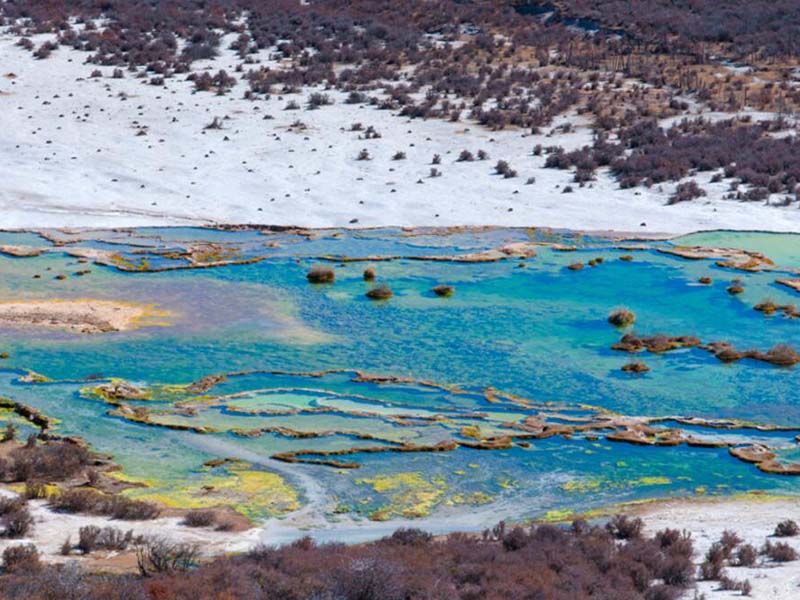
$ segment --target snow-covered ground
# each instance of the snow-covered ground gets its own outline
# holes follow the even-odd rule
[[[46,500],[30,500],[27,504],[34,521],[31,533],[27,537],[18,539],[0,539],[0,552],[10,546],[33,543],[46,562],[61,562],[76,558],[75,554],[66,557],[61,554],[61,547],[67,539],[73,546],[78,544],[80,528],[88,526],[105,527],[114,527],[126,532],[131,529],[134,536],[143,536],[147,538],[163,538],[174,542],[199,544],[205,557],[233,552],[244,552],[255,546],[258,541],[258,530],[222,532],[206,528],[190,528],[181,524],[183,518],[167,516],[145,521],[120,521],[101,516],[55,512],[49,508]],[[5,488],[0,488],[0,497],[14,497],[18,495]]]
[[[794,500],[764,500],[752,498],[743,498],[723,501],[681,500],[658,502],[643,506],[640,512],[645,524],[645,531],[649,535],[666,528],[684,530],[691,533],[695,549],[695,559],[698,565],[711,545],[718,541],[725,530],[736,532],[744,543],[750,543],[758,549],[768,540],[774,542],[786,542],[800,552],[800,538],[779,538],[771,537],[777,524],[789,518],[800,523],[800,503]],[[759,564],[753,567],[725,567],[726,574],[734,580],[749,580],[752,585],[751,598],[778,600],[795,600],[800,597],[800,561],[784,563],[772,563],[759,559]],[[708,600],[727,600],[742,597],[739,591],[721,591],[717,581],[699,581],[697,585],[697,592],[705,594]],[[693,590],[686,595],[687,600],[696,597]]]
[[[545,157],[532,155],[534,145],[559,145],[571,149],[590,143],[590,132],[579,116],[566,114],[553,124],[574,123],[573,133],[530,135],[518,130],[491,132],[467,121],[409,120],[367,105],[346,105],[343,93],[327,91],[336,104],[308,111],[305,100],[312,91],[255,101],[242,99],[247,86],[242,81],[225,96],[193,91],[193,84],[180,75],[167,80],[166,86],[151,86],[127,71],[123,79],[111,79],[112,68],[84,64],[88,54],[61,47],[44,61],[15,46],[16,37],[0,34],[0,228],[246,223],[291,224],[309,227],[395,225],[400,226],[469,225],[546,226],[580,229],[678,233],[718,228],[800,231],[800,210],[720,200],[727,183],[707,185],[708,198],[669,207],[665,202],[672,188],[623,190],[604,172],[592,186],[563,194],[573,175],[543,168]],[[218,59],[195,63],[195,68],[234,71],[238,62],[225,39]],[[462,149],[489,152],[487,161],[455,162]],[[508,180],[493,173],[498,159],[507,160],[519,175]],[[363,131],[350,131],[355,122],[374,127],[382,137],[362,140]],[[223,120],[223,130],[204,130],[216,116]],[[355,160],[361,149],[367,149],[372,160]],[[292,99],[302,107],[298,110],[284,110]],[[396,152],[406,152],[406,160],[391,160]],[[432,166],[442,172],[440,177],[429,177]],[[439,165],[430,164],[435,153],[442,157]],[[89,77],[96,67],[104,77]],[[299,119],[307,128],[291,127]]]

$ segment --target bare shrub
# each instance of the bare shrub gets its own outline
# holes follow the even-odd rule
[[[800,533],[800,529],[797,523],[793,520],[786,520],[779,522],[774,531],[774,535],[777,537],[792,537],[797,535]]]
[[[760,552],[775,562],[789,562],[797,560],[798,555],[792,546],[784,542],[778,542],[774,543],[767,541]]]
[[[508,162],[504,160],[499,160],[496,164],[494,168],[496,174],[505,176],[509,172],[512,170]]]
[[[15,482],[22,482],[30,480],[41,480],[60,481],[75,476],[85,468],[90,461],[89,452],[83,447],[67,442],[48,442],[37,446],[35,436],[29,437],[24,447],[14,449],[0,468],[0,478],[6,481]]]
[[[9,538],[19,538],[27,536],[31,531],[33,524],[33,518],[26,505],[21,505],[7,512],[0,517],[0,524],[3,528],[3,536]]]
[[[136,545],[137,565],[141,576],[150,576],[154,574],[174,573],[181,571],[185,571],[196,563],[199,556],[199,550],[196,545],[185,543],[176,543],[161,537],[144,539]]]
[[[216,514],[210,510],[191,510],[184,516],[183,524],[189,527],[208,527],[214,525],[216,521]]]
[[[735,532],[728,530],[724,530],[719,541],[722,548],[725,559],[730,559],[734,550],[743,541]]]
[[[397,530],[390,536],[383,539],[386,542],[410,546],[423,546],[428,544],[432,541],[433,537],[430,533],[424,531],[417,528],[402,528]]]
[[[731,562],[732,562],[733,566],[751,567],[756,564],[758,553],[755,547],[750,544],[741,544],[736,550]]]
[[[636,539],[642,536],[643,522],[640,518],[631,518],[626,515],[618,514],[620,515],[614,515],[606,525],[606,529],[615,539],[627,540]]]
[[[692,200],[706,195],[706,191],[699,187],[696,181],[691,180],[689,181],[678,184],[675,191],[670,198],[668,202],[671,205]]]
[[[469,151],[465,149],[461,151],[456,161],[459,162],[471,162],[475,160],[474,155]]]
[[[160,514],[160,509],[154,504],[146,501],[129,499],[123,496],[106,494],[90,489],[68,489],[51,495],[49,500],[51,505],[54,509],[69,513],[82,513],[106,515],[116,519],[127,520],[147,520],[155,518]]]
[[[118,551],[124,550],[133,542],[133,533],[131,529],[126,532],[114,527],[106,527],[102,528],[92,525],[79,528],[79,541],[77,547],[83,554],[88,554],[98,549]]]
[[[318,92],[314,92],[309,96],[308,103],[308,108],[313,110],[324,106],[333,104],[333,100],[326,94]]]
[[[37,548],[32,544],[25,544],[23,545],[13,545],[6,548],[3,552],[3,567],[7,573],[16,573],[21,571],[34,572],[41,570],[41,565]]]

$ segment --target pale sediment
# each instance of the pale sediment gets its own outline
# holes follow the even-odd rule
[[[5,302],[0,303],[0,325],[33,327],[64,330],[75,333],[92,334],[125,331],[137,328],[143,318],[154,316],[163,317],[169,314],[163,311],[155,311],[152,306],[115,301],[86,299],[70,300],[32,300]]]

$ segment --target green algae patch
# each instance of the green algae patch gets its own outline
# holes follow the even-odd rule
[[[619,481],[603,477],[584,479],[575,479],[561,484],[560,489],[568,493],[581,494],[586,494],[606,490],[620,490],[626,488],[636,488],[652,486],[671,485],[672,479],[661,476],[644,476],[639,478]]]
[[[152,395],[150,391],[139,387],[123,379],[113,378],[99,385],[82,387],[79,392],[81,396],[87,399],[98,399],[108,404],[119,406],[123,401],[128,400],[143,401],[152,399]]]
[[[601,480],[593,479],[588,480],[572,480],[561,485],[561,489],[568,492],[583,493],[599,490],[602,486],[603,482]]]
[[[488,504],[494,501],[496,499],[491,495],[481,491],[471,492],[473,493],[459,494],[455,494],[444,503],[449,506],[466,504],[467,505],[475,505]]]
[[[575,510],[567,509],[557,509],[555,510],[548,511],[537,521],[545,523],[556,523],[570,520],[576,516]]]
[[[386,497],[390,502],[369,513],[369,519],[377,521],[387,520],[393,517],[415,518],[429,515],[434,508],[444,500],[448,488],[446,482],[441,478],[426,479],[420,472],[405,472],[401,473],[381,475],[371,478],[355,479],[356,484],[369,486],[376,492]]]
[[[227,506],[232,508],[252,521],[272,517],[279,517],[299,509],[301,505],[297,491],[281,475],[266,471],[255,470],[245,463],[229,463],[223,466],[206,468],[182,480],[145,480],[128,477],[122,474],[115,475],[118,479],[147,486],[127,490],[123,493],[130,498],[155,502],[170,508],[185,509],[200,509]]]
[[[667,485],[671,484],[672,480],[669,478],[661,476],[646,476],[640,478],[628,481],[627,484],[633,487]]]
[[[51,378],[31,370],[27,370],[25,375],[20,376],[17,380],[19,383],[30,384],[35,384],[50,383],[54,381]]]

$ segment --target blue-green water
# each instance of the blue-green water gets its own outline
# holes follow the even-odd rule
[[[796,302],[799,294],[774,282],[800,265],[800,236],[714,232],[668,242],[647,242],[637,251],[618,249],[619,242],[561,233],[502,230],[414,233],[391,230],[298,233],[191,229],[149,229],[132,231],[47,235],[70,243],[57,247],[32,233],[2,233],[0,243],[47,247],[49,252],[32,258],[0,257],[1,301],[85,298],[152,304],[169,313],[163,325],[87,336],[48,328],[0,327],[0,350],[11,353],[0,376],[0,394],[36,407],[59,420],[58,433],[81,435],[100,451],[113,453],[127,476],[152,482],[203,481],[209,474],[202,462],[232,454],[263,458],[252,469],[270,470],[274,453],[461,441],[506,435],[509,425],[549,410],[552,423],[568,417],[594,418],[604,410],[624,415],[723,418],[800,428],[800,403],[797,399],[798,371],[747,360],[727,365],[699,347],[639,356],[652,370],[641,376],[619,370],[632,357],[609,348],[623,334],[605,321],[610,310],[624,305],[636,313],[636,333],[687,335],[765,351],[779,342],[800,347],[800,320],[762,315],[752,307],[769,296],[780,304]],[[518,509],[519,516],[539,516],[652,497],[761,491],[790,494],[800,493],[800,480],[765,474],[731,457],[726,448],[646,447],[610,442],[595,436],[554,437],[502,450],[476,450],[463,446],[443,453],[350,453],[338,459],[359,464],[357,470],[282,463],[280,473],[304,497],[304,486],[291,470],[313,477],[327,491],[332,511],[382,518],[445,513],[495,502]],[[202,241],[218,243],[241,259],[264,257],[259,263],[159,272],[123,272],[109,266],[80,264],[65,252],[85,248],[113,251],[137,265],[143,256],[151,268],[186,265],[180,257],[158,254],[183,250]],[[204,426],[213,432],[202,434],[144,425],[107,412],[112,408],[87,390],[108,378],[123,378],[153,392],[153,399],[128,404],[148,407],[154,424]],[[763,251],[779,264],[776,271],[748,273],[719,267],[711,260],[684,260],[657,251],[673,244],[701,244]],[[532,258],[473,263],[407,259],[338,263],[322,256],[449,256],[531,241],[541,242]],[[793,460],[796,432],[702,431],[741,443],[761,442],[775,448],[782,460]],[[394,292],[389,302],[369,301],[361,272],[369,264]],[[186,384],[214,373],[252,372],[230,377],[200,397],[164,384]],[[356,371],[459,386],[460,392],[405,382],[386,384],[354,381]],[[335,284],[313,286],[305,280],[307,269],[322,264],[336,268]],[[52,379],[52,384],[23,384],[17,379],[27,368]],[[490,402],[482,392],[487,386],[523,399]],[[444,283],[455,286],[455,296],[440,299],[430,289]],[[566,266],[602,256],[599,266],[571,272]],[[745,293],[734,297],[725,290],[736,277],[744,280]],[[299,439],[274,429],[278,427],[319,436]],[[398,424],[396,417],[433,417],[440,419]],[[316,377],[273,373],[339,371]],[[545,244],[558,242],[578,246],[566,253]],[[713,285],[698,285],[701,276],[713,277]],[[92,272],[79,278],[73,273],[88,267]]]

